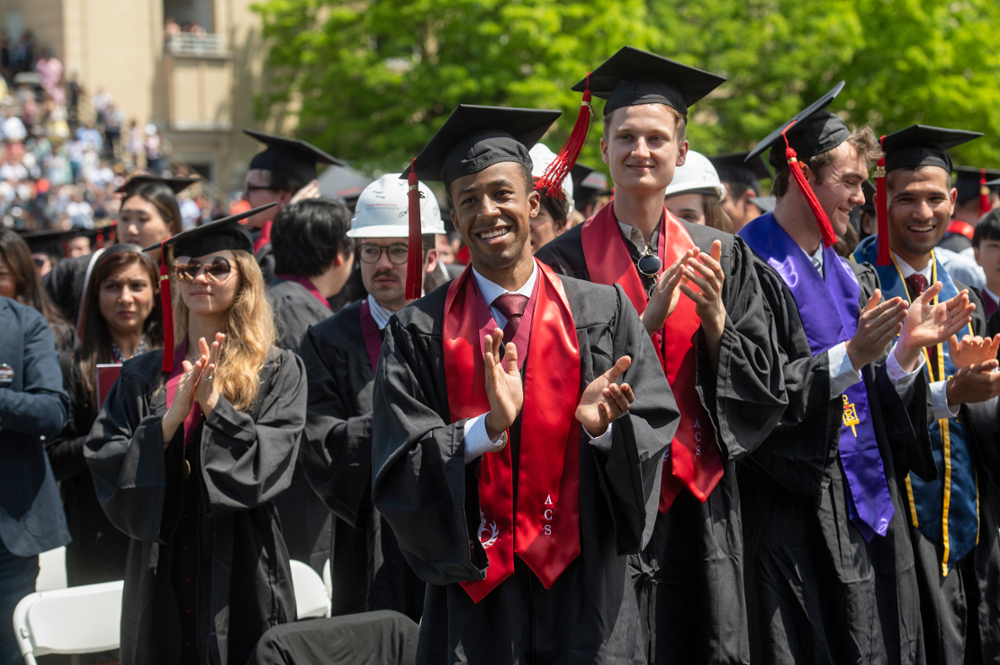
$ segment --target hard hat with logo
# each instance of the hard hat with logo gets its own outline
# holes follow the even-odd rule
[[[400,173],[390,173],[383,176],[366,187],[359,197],[347,236],[354,238],[408,238],[408,185],[406,180],[400,180]],[[419,188],[421,196],[420,207],[421,235],[446,233],[437,199],[428,186],[421,182]]]

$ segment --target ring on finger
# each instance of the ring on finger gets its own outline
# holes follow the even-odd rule
[[[210,382],[214,380],[214,372],[208,374],[204,377],[206,381]]]

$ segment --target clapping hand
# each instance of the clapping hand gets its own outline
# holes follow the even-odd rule
[[[631,356],[621,356],[613,367],[590,383],[583,392],[575,414],[576,418],[587,430],[592,437],[598,437],[606,432],[610,423],[628,410],[634,401],[634,394],[627,382],[618,387],[616,380],[631,364]]]
[[[517,365],[517,347],[512,343],[506,344],[504,359],[500,360],[499,354],[503,338],[503,330],[496,328],[493,335],[486,335],[484,365],[486,390],[491,412],[486,416],[484,424],[489,438],[493,441],[513,424],[522,407],[523,401],[523,392],[520,374]]]
[[[877,288],[860,315],[854,336],[846,342],[846,350],[855,371],[859,371],[864,367],[880,358],[890,343],[902,331],[902,323],[907,313],[907,302],[897,297],[882,303],[882,292]],[[905,370],[904,360],[897,358]]]
[[[943,286],[941,282],[936,282],[909,305],[901,332],[896,355],[902,369],[912,371],[916,366],[923,348],[936,346],[954,335],[969,323],[975,305],[969,302],[968,292],[964,291],[943,303],[934,304],[933,300],[940,292]]]
[[[993,338],[965,335],[960,342],[955,334],[948,338],[949,354],[950,359],[957,369],[968,367],[997,359],[997,352],[1000,347],[1000,333]]]
[[[199,339],[199,348],[202,356],[198,362],[202,364],[203,369],[199,380],[195,386],[195,398],[198,402],[206,419],[210,416],[219,399],[219,394],[215,382],[215,374],[221,350],[221,346],[225,339],[225,335],[217,332],[215,340],[210,349],[204,337]]]
[[[193,363],[187,360],[182,361],[184,373],[179,380],[172,404],[170,405],[161,422],[162,433],[165,446],[173,439],[178,429],[182,426],[197,400],[206,418],[210,415],[220,396],[214,384],[214,375],[218,361],[220,347],[226,335],[218,333],[210,350],[204,338],[199,339],[200,357]]]
[[[674,311],[680,294],[678,287],[684,277],[684,271],[690,261],[697,257],[699,253],[697,249],[690,249],[679,258],[665,271],[661,274],[653,289],[646,307],[640,318],[648,334],[652,335],[662,329],[667,319]]]

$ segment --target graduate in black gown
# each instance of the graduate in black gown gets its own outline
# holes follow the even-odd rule
[[[333,313],[328,299],[338,294],[351,274],[354,258],[354,242],[345,236],[350,224],[350,213],[342,203],[324,199],[307,199],[284,207],[277,216],[271,237],[277,275],[268,285],[267,293],[273,307],[278,338],[276,347],[297,352],[308,328],[328,318]],[[302,469],[300,455],[291,486],[275,500],[282,525],[282,531],[291,559],[302,561],[321,574],[326,561],[331,558],[332,524],[329,512],[309,486]]]
[[[606,99],[602,151],[615,185],[615,198],[582,225],[574,227],[543,247],[536,257],[568,275],[598,283],[623,285],[653,342],[683,416],[668,459],[664,460],[659,513],[650,545],[632,562],[644,629],[649,635],[649,660],[658,663],[748,663],[749,656],[746,610],[743,588],[743,544],[735,462],[759,444],[783,412],[786,401],[772,318],[767,313],[753,266],[753,256],[741,238],[679,220],[664,208],[664,192],[689,150],[685,136],[687,107],[718,86],[724,79],[627,46],[588,76],[592,94]],[[583,91],[586,79],[575,87]]]
[[[129,179],[116,191],[123,195],[116,226],[116,243],[134,244],[143,247],[151,247],[182,231],[182,220],[175,196],[195,182],[198,178],[178,177],[165,178],[140,174]],[[88,278],[103,249],[86,255],[61,261],[43,277],[43,284],[53,301],[67,319],[80,328],[79,314]],[[154,259],[159,257],[153,251]]]
[[[639,552],[650,535],[658,501],[661,460],[676,427],[679,415],[649,339],[621,287],[597,286],[560,276],[531,258],[528,223],[540,207],[531,176],[529,149],[556,118],[559,112],[460,105],[414,162],[410,183],[414,195],[417,179],[443,180],[455,209],[451,217],[470,251],[472,263],[460,277],[395,313],[387,325],[374,386],[372,502],[391,527],[407,561],[428,585],[417,658],[419,663],[645,662],[642,633],[625,554]],[[421,264],[417,253],[407,275]]]
[[[1000,176],[1000,171],[970,166],[959,166],[952,169],[956,175],[954,186],[957,196],[953,205],[952,218],[942,239],[939,246],[957,253],[967,253],[973,246],[973,236],[979,219],[993,208],[1000,204],[1000,182],[992,182]]]
[[[998,451],[1000,372],[996,372],[996,340],[984,340],[988,327],[979,296],[971,290],[968,297],[976,306],[970,325],[954,338],[926,349],[930,449],[926,452],[930,473],[903,476],[900,488],[914,553],[925,648],[929,664],[1000,663],[1000,455]],[[966,289],[948,275],[934,251],[950,223],[957,193],[949,181],[953,165],[947,149],[976,138],[980,133],[915,125],[882,138],[885,155],[877,181],[876,209],[879,217],[879,234],[862,242],[854,258],[875,264],[884,294],[913,302],[935,282],[944,284],[938,300],[950,298]]]
[[[375,610],[395,610],[418,622],[422,613],[425,583],[414,574],[404,559],[392,531],[371,502],[372,414],[373,382],[385,328],[392,314],[407,304],[405,293],[407,270],[408,205],[407,184],[396,174],[388,174],[367,186],[359,198],[348,235],[357,245],[367,298],[350,304],[334,316],[308,330],[299,353],[308,370],[309,402],[306,432],[300,459],[312,487],[335,515],[332,560],[332,616]],[[420,185],[424,276],[436,270],[435,234],[445,233],[435,196],[425,184]]]
[[[253,250],[267,285],[275,278],[275,259],[271,242],[271,234],[274,221],[284,206],[300,201],[321,197],[317,177],[317,163],[344,167],[345,163],[306,142],[248,129],[243,129],[245,134],[264,144],[266,148],[252,158],[245,178],[243,198],[253,207],[273,206],[249,218],[246,224],[252,229]]]
[[[171,265],[174,309],[165,295],[164,312],[171,311],[181,339],[175,349],[171,321],[165,321],[165,350],[149,352],[126,363],[91,431],[85,452],[100,503],[113,524],[132,538],[126,569],[121,632],[121,661],[128,663],[245,663],[260,636],[270,627],[296,619],[296,611],[289,563],[273,499],[289,486],[305,418],[307,378],[296,354],[275,348],[272,314],[248,233],[238,221],[253,211],[198,227],[172,238],[167,261]]]
[[[866,126],[851,132],[840,117],[824,109],[845,85],[840,84],[757,145],[750,158],[770,148],[777,207],[749,224],[739,233],[758,256],[758,276],[776,320],[790,405],[779,426],[742,465],[740,479],[747,553],[746,577],[752,661],[772,663],[924,663],[914,562],[897,483],[927,445],[925,387],[919,371],[922,347],[943,341],[967,324],[972,310],[965,295],[932,306],[939,284],[908,308],[903,298],[882,298],[874,268],[841,259],[832,246],[850,223],[849,210],[865,201],[862,185],[867,179],[869,164],[881,154],[875,135]],[[790,145],[798,159],[790,163],[785,152]],[[889,346],[902,328],[901,340],[889,352]]]

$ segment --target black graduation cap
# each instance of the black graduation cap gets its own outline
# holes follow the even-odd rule
[[[276,205],[275,202],[235,214],[181,232],[143,250],[147,252],[172,246],[174,256],[186,255],[196,257],[224,250],[241,250],[253,253],[253,243],[249,233],[241,221]],[[172,297],[166,260],[167,251],[161,251],[159,273],[161,303],[164,331],[163,362],[161,368],[162,372],[169,372],[173,369],[174,347],[174,327],[172,311]]]
[[[604,108],[605,117],[618,108],[636,105],[657,103],[669,105],[686,118],[688,108],[723,83],[726,78],[626,45],[571,89],[578,92],[585,92],[588,88],[594,96],[608,100]]]
[[[307,142],[249,129],[243,129],[243,133],[267,145],[266,149],[254,156],[249,165],[249,169],[258,169],[284,173],[293,179],[304,184],[311,181],[317,177],[316,163],[340,166],[347,166],[344,162],[332,156]]]
[[[840,117],[824,110],[847,84],[843,80],[832,89],[789,121],[783,124],[755,146],[746,156],[747,163],[768,148],[772,148],[768,161],[778,171],[787,164],[785,149],[785,137],[787,137],[788,145],[795,150],[799,159],[807,159],[835,148],[845,141],[850,136],[850,132]]]
[[[574,191],[582,186],[585,179],[593,173],[596,169],[587,165],[579,163],[577,163],[571,168],[570,173],[573,183]]]
[[[902,168],[913,169],[926,166],[937,166],[944,169],[950,174],[953,169],[952,161],[948,153],[949,149],[980,137],[982,133],[928,126],[917,124],[885,136],[882,140],[882,148],[885,155],[885,167],[886,173]],[[976,189],[978,194],[979,173],[976,169]]]
[[[862,207],[870,209],[872,212],[874,209],[874,199],[876,191],[876,185],[867,179],[862,182],[862,188],[865,198],[865,202]]]
[[[524,164],[530,169],[532,163],[528,151],[545,133],[560,115],[562,111],[469,105],[460,104],[408,168],[401,174],[401,178],[407,178],[412,169],[421,181],[443,181],[447,186],[457,178],[479,172],[497,163],[514,162]]]
[[[32,253],[44,253],[64,259],[66,254],[64,244],[73,238],[86,237],[93,243],[100,238],[114,236],[114,224],[90,229],[77,228],[65,230],[22,231],[18,230],[19,235],[27,242]]]
[[[963,205],[968,201],[983,194],[981,190],[983,185],[993,192],[1000,186],[1000,171],[993,169],[965,166],[959,166],[952,169],[956,174],[956,179],[954,185],[958,193],[957,200],[959,205]],[[987,182],[980,185],[984,176]]]
[[[116,192],[128,196],[141,186],[149,184],[161,184],[167,186],[173,191],[175,195],[178,194],[192,184],[200,180],[200,178],[194,177],[161,177],[150,175],[136,175],[129,179],[118,188]]]
[[[773,211],[776,204],[776,199],[772,196],[766,196],[762,197],[751,197],[750,202],[764,214]]]
[[[716,169],[720,179],[723,183],[744,184],[756,192],[760,191],[759,180],[772,178],[772,174],[762,158],[759,154],[749,157],[749,151],[716,155],[708,159]]]
[[[174,256],[186,255],[196,257],[224,250],[253,252],[253,242],[248,231],[241,221],[272,207],[277,203],[270,203],[240,213],[215,220],[183,231],[163,241],[163,247],[172,246]],[[160,244],[156,244],[142,250],[148,252],[160,248]]]

